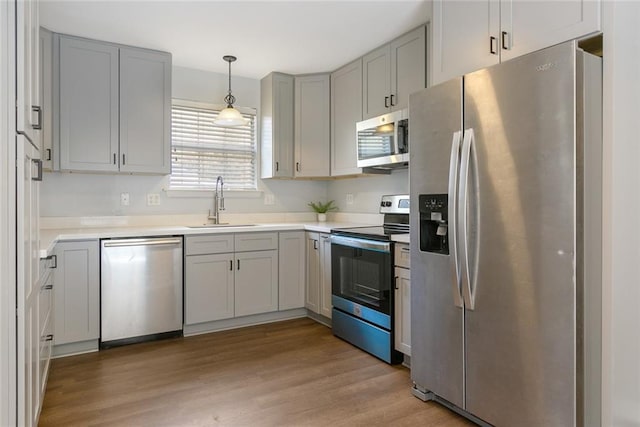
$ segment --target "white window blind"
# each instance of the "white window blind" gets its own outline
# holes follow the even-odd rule
[[[255,110],[239,109],[244,117],[249,121],[247,125],[232,127],[215,126],[214,121],[220,110],[212,106],[174,100],[172,107],[172,172],[170,178],[170,189],[197,190],[210,190],[215,188],[216,179],[220,174],[224,180],[225,190],[256,190],[256,117]]]

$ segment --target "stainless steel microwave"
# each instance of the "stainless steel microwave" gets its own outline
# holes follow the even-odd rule
[[[374,168],[389,169],[407,166],[409,161],[408,118],[408,110],[404,109],[356,123],[357,141],[357,166],[364,168]]]

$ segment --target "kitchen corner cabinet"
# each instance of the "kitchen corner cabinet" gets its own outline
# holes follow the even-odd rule
[[[261,107],[260,111],[261,125],[261,178],[292,178],[294,174],[294,76],[273,72],[261,80]]]
[[[332,303],[331,302],[331,250],[330,235],[311,232],[307,232],[307,263],[306,261],[307,271],[306,290],[305,307],[315,313],[331,318]]]
[[[369,118],[408,107],[408,95],[426,87],[426,27],[422,26],[371,52],[362,58],[363,79],[362,84],[362,111],[364,120]]]
[[[457,76],[467,73],[562,42],[600,31],[601,25],[600,11],[601,5],[599,0],[572,0],[560,2],[511,1],[503,0],[459,1],[433,0],[433,21],[432,84],[436,84]]]
[[[16,74],[15,78],[17,87],[16,100],[16,130],[25,136],[36,147],[40,148],[40,130],[42,126],[42,106],[40,86],[40,66],[39,5],[39,0],[21,0],[15,2],[16,14]]]
[[[185,324],[190,325],[248,315],[278,311],[278,233],[238,233],[236,234],[213,234],[197,236],[185,236]]]
[[[285,310],[305,307],[305,290],[306,270],[305,266],[306,260],[306,240],[304,231],[279,232],[279,263],[278,310]]]
[[[63,35],[54,35],[54,89],[53,93],[54,103],[59,105],[59,113],[54,118],[57,130],[54,134],[54,146],[60,151],[53,156],[59,156],[60,170],[96,172],[118,172],[148,174],[170,174],[171,55],[167,53],[129,47]]]
[[[315,74],[317,75],[296,76],[294,94],[294,152],[295,164],[294,177],[328,177],[330,173],[330,74]]]
[[[411,291],[410,268],[410,258],[409,245],[396,243],[395,246],[395,260],[394,279],[395,283],[394,306],[394,345],[395,349],[411,357]]]
[[[362,120],[362,58],[357,60],[346,65],[332,73],[330,78],[331,96],[331,118],[330,122],[331,134],[330,140],[331,152],[331,176],[362,174],[362,168],[357,168],[357,158],[356,123]]]
[[[58,264],[54,274],[54,312],[54,344],[59,345],[98,339],[100,334],[99,325],[99,240],[88,240],[90,241],[58,242],[53,250]]]

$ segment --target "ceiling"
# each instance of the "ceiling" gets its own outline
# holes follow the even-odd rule
[[[119,43],[172,52],[174,65],[223,73],[227,73],[228,64],[221,59],[224,54],[237,55],[238,61],[233,64],[232,75],[260,79],[272,71],[296,74],[331,71],[427,21],[430,15],[431,4],[430,0],[326,1],[271,1],[217,0],[211,1],[167,0],[147,1],[43,0],[40,4],[41,25],[53,31]]]

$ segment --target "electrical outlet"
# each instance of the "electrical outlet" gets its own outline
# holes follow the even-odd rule
[[[129,206],[130,204],[130,197],[129,193],[124,193],[123,191],[120,196],[120,202],[121,206]]]
[[[354,202],[354,198],[353,194],[349,193],[347,193],[346,196],[346,204],[348,205],[352,205]]]
[[[156,206],[160,205],[160,195],[157,193],[151,193],[147,194],[147,205],[150,206]]]
[[[275,201],[275,198],[273,194],[272,193],[268,193],[264,195],[264,204],[267,205],[274,205]]]

